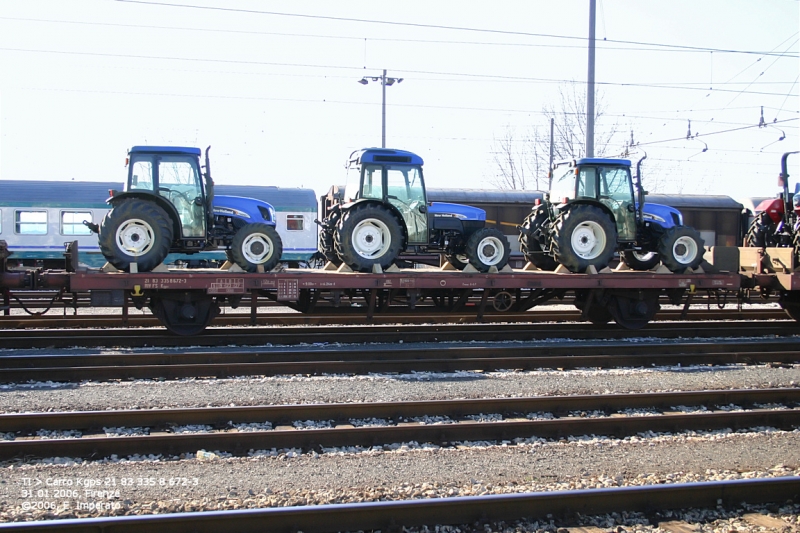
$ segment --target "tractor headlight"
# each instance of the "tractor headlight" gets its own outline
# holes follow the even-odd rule
[[[275,221],[275,213],[274,208],[270,206],[268,208],[259,205],[258,208],[261,215],[264,220],[269,221]]]

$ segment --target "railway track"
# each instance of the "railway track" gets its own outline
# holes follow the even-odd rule
[[[95,459],[104,457],[154,454],[177,455],[203,450],[225,451],[237,455],[246,455],[254,450],[284,449],[323,450],[327,448],[350,446],[371,447],[407,442],[420,442],[441,445],[465,441],[518,441],[533,438],[557,439],[570,436],[591,435],[622,437],[647,432],[680,432],[690,430],[742,429],[759,426],[789,429],[800,426],[800,388],[682,392],[636,394],[364,403],[314,404],[186,409],[159,409],[115,411],[26,413],[0,415],[0,433],[15,434],[15,441],[0,441],[0,461],[19,457],[52,457],[56,442],[59,456]],[[80,438],[54,439],[33,437],[38,430],[80,432]],[[136,428],[140,436],[109,436],[104,428]],[[183,433],[173,428],[202,427],[201,432]]]
[[[666,339],[679,338],[792,336],[800,333],[800,325],[794,320],[784,320],[763,322],[748,320],[717,322],[663,322],[651,324],[644,330],[633,331],[613,325],[597,326],[584,323],[517,323],[489,324],[468,323],[460,324],[394,324],[345,327],[329,326],[242,327],[210,328],[203,333],[191,337],[192,345],[211,346],[280,344],[394,342],[497,341],[519,341],[555,338],[586,339],[624,339],[644,337]],[[98,347],[146,347],[151,346],[180,347],[185,345],[186,339],[161,329],[137,328],[112,328],[108,329],[42,329],[36,330],[0,329],[0,341],[4,348],[22,349],[37,348]]]
[[[414,324],[436,322],[473,322],[477,320],[475,313],[454,313],[444,314],[418,311],[414,313],[378,314],[368,321],[362,311],[331,308],[326,312],[307,314],[291,312],[259,313],[253,318],[250,314],[238,313],[229,313],[221,315],[214,320],[213,327],[259,325],[280,325],[284,326],[310,324],[315,325],[372,324]],[[41,316],[21,315],[0,316],[0,329],[41,328],[113,328],[122,326],[129,327],[156,327],[161,325],[157,319],[149,314],[119,315],[45,315]],[[655,316],[656,321],[686,320],[690,321],[733,320],[786,320],[788,315],[781,309],[747,309],[728,308],[724,309],[691,309],[683,318],[681,310],[662,310]],[[581,321],[580,311],[542,308],[522,313],[486,313],[479,322],[527,322],[531,323],[544,322]]]
[[[168,533],[207,531],[266,532],[302,531],[312,533],[339,531],[394,530],[404,527],[440,524],[472,526],[493,521],[512,521],[524,518],[548,520],[554,516],[567,523],[580,515],[603,514],[638,511],[653,515],[675,509],[732,507],[745,502],[752,504],[783,502],[800,497],[800,478],[785,477],[729,481],[536,493],[378,502],[305,506],[282,508],[148,515],[35,522],[0,525],[2,531],[93,533],[98,531]]]
[[[531,370],[543,368],[586,368],[643,367],[673,365],[709,365],[769,363],[790,364],[800,361],[800,347],[794,338],[759,340],[699,342],[600,342],[536,345],[522,345],[514,343],[491,343],[483,345],[437,345],[436,350],[427,345],[342,347],[273,348],[258,350],[192,351],[109,354],[0,355],[0,383],[16,383],[32,381],[49,381],[72,382],[89,380],[152,379],[172,379],[196,377],[228,377],[254,375],[315,374],[362,374],[384,372],[420,372],[487,371],[507,369]]]

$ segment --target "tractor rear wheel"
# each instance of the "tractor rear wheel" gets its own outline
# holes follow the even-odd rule
[[[504,234],[497,229],[489,228],[484,228],[475,232],[467,239],[466,248],[466,255],[471,265],[481,272],[486,272],[493,266],[499,270],[507,265],[510,254],[510,246]]]
[[[696,230],[687,226],[676,226],[667,230],[658,242],[658,251],[663,264],[672,272],[680,272],[688,268],[695,268],[702,262],[704,253],[704,241]]]
[[[641,271],[650,270],[660,263],[661,259],[657,253],[631,250],[626,250],[622,252],[622,257],[625,264],[633,270]]]
[[[552,271],[556,269],[558,264],[550,255],[544,252],[540,242],[533,234],[541,231],[543,226],[548,220],[547,212],[543,207],[539,207],[527,216],[520,228],[519,241],[521,251],[527,260],[539,269],[547,271]]]
[[[603,210],[596,206],[584,204],[580,204],[562,211],[554,224],[554,236],[553,243],[556,260],[572,272],[584,272],[589,266],[593,266],[598,270],[606,267],[611,260],[617,245],[617,234],[616,227],[613,221]]]
[[[131,263],[137,263],[137,271],[147,272],[161,264],[168,254],[173,240],[173,227],[168,215],[160,206],[150,201],[133,198],[120,201],[105,216],[100,226],[98,242],[101,251],[109,263],[119,270],[129,271]]]
[[[335,244],[337,253],[342,261],[355,271],[371,271],[374,265],[378,264],[382,269],[390,266],[402,251],[402,236],[400,224],[394,214],[384,207],[373,203],[366,203],[355,206],[343,214],[335,233]]]
[[[230,256],[237,265],[247,272],[256,272],[259,266],[263,267],[264,271],[270,271],[279,263],[282,252],[282,240],[273,226],[261,223],[246,224],[236,232],[231,243]]]

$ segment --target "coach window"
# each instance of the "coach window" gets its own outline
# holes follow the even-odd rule
[[[286,227],[288,231],[303,231],[304,227],[304,220],[303,215],[287,215],[286,223]]]
[[[42,235],[47,234],[47,211],[27,211],[19,210],[15,212],[15,225],[17,234],[37,235]]]
[[[92,213],[87,211],[62,211],[61,216],[61,235],[90,235],[92,232],[87,226],[82,223],[85,221],[92,222]]]
[[[0,210],[0,234],[2,234],[2,210]]]

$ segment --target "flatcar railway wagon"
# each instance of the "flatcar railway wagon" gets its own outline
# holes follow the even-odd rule
[[[0,180],[0,238],[7,242],[9,251],[13,252],[12,264],[56,268],[63,266],[63,251],[65,242],[77,241],[80,249],[80,263],[90,267],[100,267],[106,262],[100,251],[96,237],[83,222],[99,224],[110,208],[105,202],[111,189],[122,190],[122,182],[109,182]],[[293,265],[311,260],[316,252],[316,199],[314,191],[309,189],[219,184],[215,187],[217,194],[253,198],[271,203],[276,211],[277,230],[283,242],[282,261]],[[179,260],[225,260],[225,253],[203,252],[191,255],[170,254],[164,263],[171,264]]]

